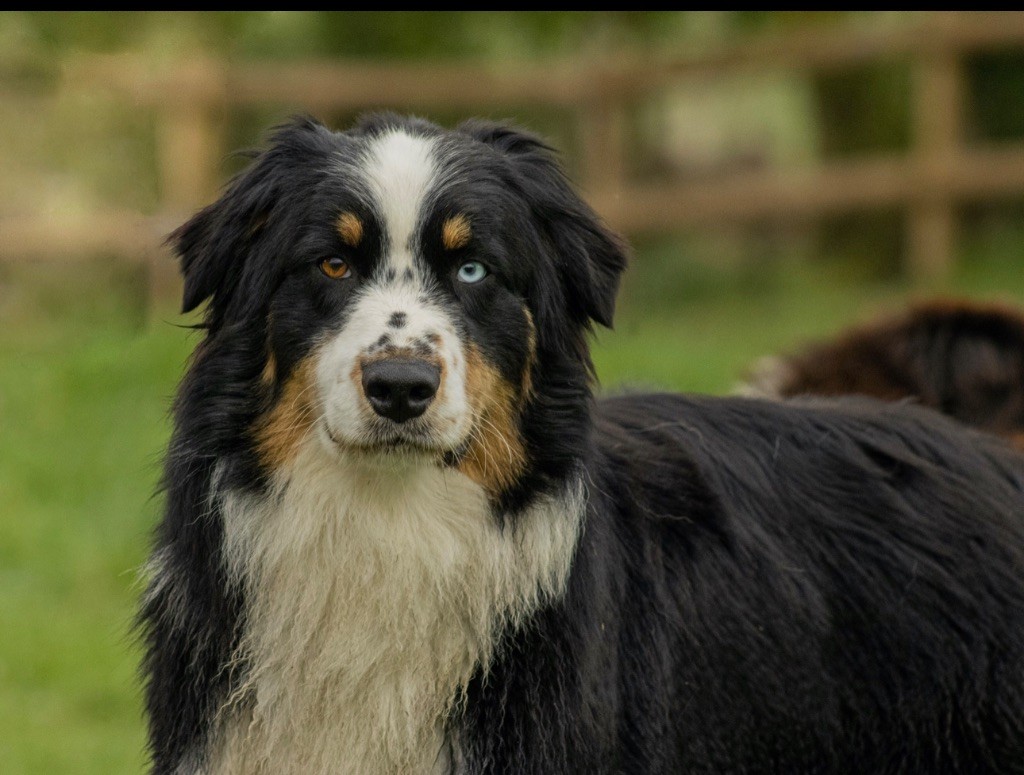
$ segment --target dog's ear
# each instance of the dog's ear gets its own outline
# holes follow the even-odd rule
[[[212,308],[223,310],[241,281],[244,266],[259,242],[262,232],[273,215],[275,207],[285,194],[290,174],[301,164],[295,150],[307,145],[306,140],[320,135],[327,130],[312,119],[299,118],[278,128],[271,136],[268,150],[253,154],[254,160],[249,167],[232,179],[219,199],[199,212],[170,235],[168,241],[179,257],[184,281],[182,312],[190,312],[209,297]]]
[[[567,178],[552,148],[536,136],[512,126],[483,121],[470,121],[461,126],[462,131],[508,156],[514,163],[517,184],[529,202],[533,216],[542,226],[545,238],[554,249],[558,271],[564,284],[570,308],[580,320],[590,319],[611,328],[621,273],[626,268],[628,251],[624,242],[604,225],[600,218],[580,196]]]
[[[267,164],[259,156],[253,166],[236,176],[219,199],[199,212],[171,234],[169,241],[179,257],[184,281],[182,312],[190,312],[210,297],[214,306],[222,306],[238,284],[247,255],[251,249],[277,198],[276,186]]]

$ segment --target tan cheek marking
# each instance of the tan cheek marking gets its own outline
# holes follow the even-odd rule
[[[337,230],[343,242],[350,247],[357,247],[363,238],[363,225],[361,220],[353,213],[346,211],[341,213],[338,217],[336,225]]]
[[[464,247],[469,243],[471,235],[469,220],[465,215],[460,214],[446,220],[442,226],[442,243],[444,248],[448,250],[454,250]]]
[[[520,396],[520,405],[525,403],[533,396],[533,391],[532,374],[537,361],[537,346],[536,327],[531,313],[529,308],[523,308],[528,326],[527,357],[523,372]]]
[[[473,406],[473,415],[478,418],[467,450],[457,468],[495,496],[513,484],[525,468],[526,452],[517,424],[519,398],[514,388],[491,366],[484,360],[477,348],[469,347],[466,353],[466,393]]]
[[[258,423],[255,431],[257,452],[261,460],[268,468],[277,469],[287,464],[295,455],[300,444],[314,424],[316,417],[315,374],[315,356],[309,356],[297,366],[288,379],[275,405]]]
[[[269,353],[267,360],[261,375],[261,381],[267,385],[272,385],[276,378],[276,369],[277,371],[276,359],[273,353]]]

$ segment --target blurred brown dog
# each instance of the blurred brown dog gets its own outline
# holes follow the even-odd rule
[[[1024,312],[1008,305],[949,299],[914,304],[909,310],[851,328],[832,338],[813,342],[789,354],[765,357],[755,364],[739,392],[764,397],[860,394],[888,400],[913,400],[981,429],[1010,438],[1017,446],[1024,447]]]

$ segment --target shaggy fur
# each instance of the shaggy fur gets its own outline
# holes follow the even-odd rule
[[[995,438],[971,432],[930,411],[861,399],[772,401],[637,394],[594,401],[587,337],[591,324],[610,325],[625,249],[578,197],[541,140],[514,128],[474,121],[449,131],[420,120],[384,114],[367,118],[343,133],[300,119],[280,128],[221,196],[172,235],[185,275],[185,310],[206,301],[204,337],[180,386],[166,468],[166,511],[158,529],[141,613],[152,772],[175,775],[377,773],[1024,773],[1024,461]]]
[[[742,391],[748,394],[780,398],[807,394],[828,395],[861,394],[888,400],[911,399],[969,424],[1013,439],[1019,445],[1024,442],[1024,314],[1011,306],[959,300],[938,300],[914,305],[908,310],[841,333],[837,337],[808,344],[791,355],[765,358],[755,366]]]

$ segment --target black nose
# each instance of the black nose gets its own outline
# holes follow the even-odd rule
[[[397,422],[402,422],[422,415],[435,396],[440,382],[440,368],[423,360],[410,360],[388,359],[373,362],[364,366],[362,377],[363,390],[371,406],[377,414]]]

